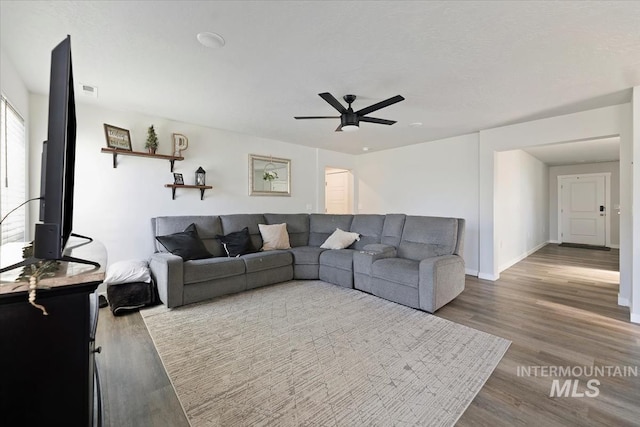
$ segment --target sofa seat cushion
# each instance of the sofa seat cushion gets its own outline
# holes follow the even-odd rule
[[[245,264],[247,273],[251,273],[280,267],[291,266],[293,261],[291,253],[285,250],[270,250],[272,251],[261,252],[245,255],[241,257]]]
[[[328,250],[324,252],[320,255],[320,265],[326,266],[352,271],[353,269],[353,254],[358,251],[351,249],[340,249],[338,250]]]
[[[244,261],[240,258],[217,257],[208,259],[185,261],[183,265],[184,284],[197,283],[210,280],[224,278],[244,274],[246,270]]]
[[[401,258],[386,258],[375,261],[372,265],[372,275],[373,277],[400,284],[417,288],[419,281],[419,262],[413,260]]]
[[[293,256],[293,261],[295,265],[319,265],[320,261],[319,261],[321,253],[325,252],[327,250],[322,248],[311,246],[301,246],[297,247],[294,247],[288,250]]]

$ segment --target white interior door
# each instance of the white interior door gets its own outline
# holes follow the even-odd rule
[[[349,205],[350,197],[349,191],[350,187],[349,171],[343,170],[327,169],[325,176],[326,185],[325,190],[325,212],[331,214],[348,214],[352,212]]]
[[[562,242],[605,246],[606,241],[605,230],[605,217],[606,213],[605,194],[605,176],[576,176],[562,178],[561,183],[561,217],[562,221],[561,238]]]

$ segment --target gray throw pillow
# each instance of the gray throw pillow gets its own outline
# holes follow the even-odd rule
[[[195,224],[190,224],[183,232],[175,233],[170,235],[160,236],[156,236],[156,238],[167,250],[173,254],[181,257],[184,261],[210,258],[214,256],[210,253],[209,253],[199,237]]]

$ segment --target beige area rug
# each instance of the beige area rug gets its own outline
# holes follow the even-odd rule
[[[372,426],[453,426],[482,387],[510,345],[510,341],[354,290],[316,281],[293,281],[169,310],[159,306],[141,312],[171,380],[192,426]]]

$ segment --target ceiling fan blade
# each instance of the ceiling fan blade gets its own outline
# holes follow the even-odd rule
[[[296,116],[293,118],[298,119],[338,119],[341,117],[339,116]]]
[[[347,111],[347,110],[334,96],[327,92],[328,93],[320,93],[319,96],[321,97],[332,106],[341,113],[343,113]]]
[[[341,124],[336,128],[335,132],[342,132],[342,124]]]
[[[355,113],[359,116],[363,116],[372,112],[391,105],[398,102],[403,101],[405,98],[400,95],[397,95],[393,97],[364,108]]]
[[[396,121],[369,117],[360,117],[359,120],[361,122],[367,122],[380,124],[389,125],[396,123]]]

